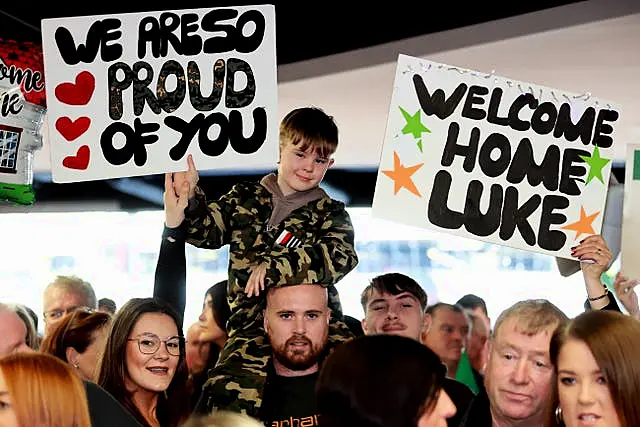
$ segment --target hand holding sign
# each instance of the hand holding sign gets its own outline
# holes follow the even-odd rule
[[[181,225],[185,218],[185,214],[184,210],[187,208],[189,200],[189,191],[190,189],[189,182],[185,180],[181,184],[177,185],[174,181],[171,173],[166,173],[165,178],[164,205],[165,215],[165,225],[169,228],[175,228]]]
[[[195,189],[198,183],[199,179],[199,175],[194,162],[192,155],[187,156],[188,171],[173,172],[173,183],[174,189],[177,195],[186,185],[189,190],[188,194],[188,198],[191,199],[195,197]]]
[[[607,269],[613,255],[601,235],[592,235],[582,240],[579,245],[571,248],[571,255],[581,261],[581,268],[586,279],[591,279],[599,282],[601,276]]]

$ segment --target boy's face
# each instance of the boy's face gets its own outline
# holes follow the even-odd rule
[[[295,192],[305,191],[313,188],[319,185],[323,178],[327,170],[333,163],[333,159],[320,157],[316,154],[312,145],[306,151],[302,151],[299,147],[288,143],[283,146],[280,153],[280,160],[278,170],[278,183],[283,194],[287,196]]]

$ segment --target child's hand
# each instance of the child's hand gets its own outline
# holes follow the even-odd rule
[[[266,272],[266,264],[261,264],[254,267],[248,280],[245,288],[245,292],[249,298],[254,295],[258,297],[260,290],[265,290],[264,283]]]
[[[175,228],[181,225],[185,218],[185,209],[188,205],[189,183],[185,181],[182,183],[182,187],[175,189],[175,185],[170,172],[165,175],[165,190],[164,195],[165,225],[169,228]]]
[[[173,182],[175,193],[178,194],[183,187],[185,182],[187,182],[189,186],[188,199],[191,199],[195,197],[195,189],[197,184],[199,180],[199,176],[194,162],[191,154],[187,156],[188,170],[183,172],[177,172],[173,173]]]

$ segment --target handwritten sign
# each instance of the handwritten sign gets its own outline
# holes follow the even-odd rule
[[[640,258],[640,144],[629,144],[627,147],[627,154],[625,166],[624,200],[623,211],[622,234],[621,261],[623,273],[630,278],[636,280],[640,280],[640,264],[638,261]]]
[[[272,5],[249,6],[48,19],[42,21],[44,64],[47,87],[48,120],[51,149],[52,178],[56,182],[72,182],[161,173],[186,169],[186,154],[192,154],[199,170],[241,168],[264,163],[265,157],[277,160],[278,132],[275,38],[275,11]]]
[[[569,258],[572,247],[585,237],[600,232],[610,172],[618,109],[609,102],[495,76],[401,55],[398,60],[395,81],[373,202],[373,216],[380,218],[517,248]]]

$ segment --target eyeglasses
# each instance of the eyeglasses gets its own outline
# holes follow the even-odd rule
[[[183,338],[177,336],[169,338],[166,340],[161,340],[158,336],[152,335],[142,337],[127,340],[129,341],[137,341],[140,353],[149,355],[154,354],[159,350],[161,343],[165,343],[165,346],[168,353],[173,356],[180,356],[181,352],[181,342],[183,342]]]
[[[78,310],[86,311],[91,313],[95,311],[94,309],[89,307],[83,306],[73,306],[75,307],[70,307],[66,309],[56,309],[48,311],[43,313],[44,320],[48,323],[51,322],[55,322],[59,320],[66,314],[74,312]]]

